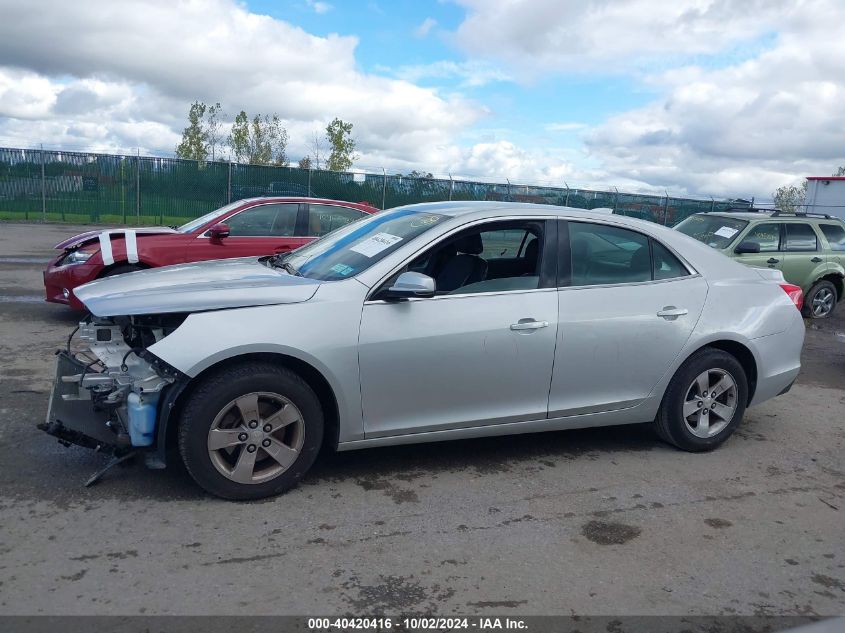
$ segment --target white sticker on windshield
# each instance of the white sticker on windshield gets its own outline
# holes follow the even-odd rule
[[[370,258],[374,256],[386,249],[402,240],[403,238],[382,232],[378,233],[354,246],[349,249]]]
[[[726,238],[731,238],[738,233],[738,230],[727,226],[723,226],[713,233],[716,235]]]

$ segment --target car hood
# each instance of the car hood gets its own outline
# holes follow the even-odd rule
[[[256,258],[241,258],[177,265],[141,271],[100,279],[74,289],[75,296],[95,315],[102,317],[132,315],[190,312],[230,308],[304,302],[314,295],[321,282],[291,275],[280,269],[264,265]]]
[[[139,228],[102,229],[84,232],[64,240],[58,243],[53,247],[56,249],[71,249],[91,241],[96,240],[101,233],[124,234],[128,232],[133,232],[137,234],[165,234],[178,233],[175,229],[168,227],[137,227]]]

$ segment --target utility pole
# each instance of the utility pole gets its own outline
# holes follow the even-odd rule
[[[140,219],[140,150],[139,146],[136,150],[136,216]]]
[[[381,207],[383,211],[385,209],[386,193],[386,171],[384,167],[382,168],[383,174],[383,188],[382,203]]]
[[[40,146],[41,170],[41,194],[42,200],[42,221],[46,221],[46,186],[45,165],[43,145],[42,143]]]
[[[227,173],[228,171],[227,186],[227,203],[231,204],[232,198],[231,192],[232,174],[232,163],[230,160],[228,163],[228,168]]]

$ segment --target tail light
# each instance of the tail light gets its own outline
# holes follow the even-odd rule
[[[784,283],[780,284],[780,286],[786,293],[799,311],[803,308],[803,292],[800,287],[792,284]]]

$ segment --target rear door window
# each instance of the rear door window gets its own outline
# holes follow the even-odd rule
[[[308,210],[307,225],[305,229],[304,236],[320,237],[351,222],[368,215],[362,211],[347,207],[335,205],[317,204],[308,204]]]
[[[785,251],[800,252],[809,252],[818,250],[818,239],[816,234],[811,225],[807,223],[790,222],[785,224]]]
[[[579,222],[569,222],[571,262],[571,286],[627,283],[647,281],[652,280],[652,268],[648,237],[636,232],[612,226]]]

